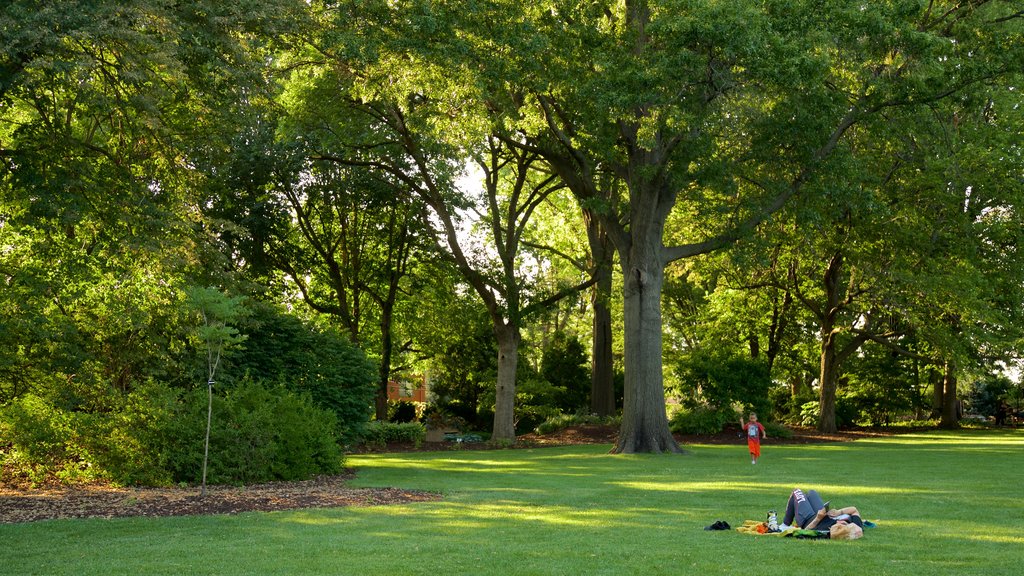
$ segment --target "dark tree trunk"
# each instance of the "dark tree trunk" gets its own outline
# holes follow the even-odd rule
[[[663,222],[655,218],[648,228],[637,226],[633,231],[633,244],[624,254],[620,250],[624,279],[624,299],[625,391],[621,429],[614,453],[636,453],[684,452],[671,434],[667,419],[662,369],[662,329],[661,300],[664,266],[660,253]]]
[[[957,379],[955,362],[951,361],[947,361],[944,366],[942,383],[943,385],[943,394],[941,415],[939,427],[945,429],[955,429],[959,428],[959,422],[957,388]]]
[[[775,361],[782,349],[782,345],[787,329],[789,317],[789,312],[792,307],[793,301],[793,297],[791,292],[787,290],[784,295],[781,306],[776,299],[773,306],[772,317],[768,337],[768,344],[765,356],[769,373],[770,375]]]
[[[836,400],[838,367],[835,340],[836,335],[832,327],[823,325],[821,332],[822,341],[821,346],[820,373],[819,415],[818,430],[829,433],[837,431],[836,412]]]
[[[593,269],[596,270],[597,279],[591,291],[591,298],[593,310],[591,376],[591,412],[600,416],[610,416],[616,413],[614,385],[612,326],[611,310],[609,304],[612,287],[612,270],[614,250],[607,235],[601,227],[600,222],[592,213],[584,210]]]
[[[943,374],[937,370],[931,369],[929,372],[929,380],[932,386],[933,392],[933,401],[931,411],[931,415],[934,419],[940,417],[942,412],[944,392],[944,383]]]
[[[498,364],[495,406],[495,416],[492,434],[492,440],[500,442],[515,442],[516,438],[514,415],[514,409],[518,352],[521,336],[518,326],[495,326],[495,331],[498,347]]]
[[[377,421],[384,421],[388,419],[388,403],[387,390],[390,379],[391,361],[393,349],[392,324],[392,314],[393,302],[384,308],[380,322],[382,339],[381,350],[381,358],[379,368],[379,382],[375,402],[375,413]]]
[[[835,411],[838,365],[836,320],[840,309],[839,303],[841,298],[839,284],[840,273],[843,265],[843,256],[837,252],[830,261],[823,278],[823,283],[826,300],[820,320],[821,351],[819,381],[820,389],[818,430],[829,433],[837,430]]]

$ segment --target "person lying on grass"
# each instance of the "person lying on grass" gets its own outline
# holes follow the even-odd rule
[[[829,502],[824,502],[815,490],[810,490],[805,494],[801,489],[794,489],[789,498],[783,520],[784,524],[798,527],[803,529],[828,530],[832,534],[834,526],[839,537],[830,536],[837,539],[854,539],[860,537],[863,533],[863,522],[859,510],[853,506],[838,508],[832,508]]]

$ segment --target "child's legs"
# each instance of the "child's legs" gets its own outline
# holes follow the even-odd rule
[[[748,449],[752,457],[756,458],[760,458],[760,442],[755,439],[748,439]]]

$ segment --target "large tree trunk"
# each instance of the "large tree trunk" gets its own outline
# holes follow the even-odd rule
[[[939,424],[939,427],[945,429],[954,429],[959,428],[959,416],[957,406],[957,384],[956,367],[954,361],[947,361],[944,366],[943,377],[943,392],[941,416]]]
[[[521,336],[517,326],[496,326],[495,331],[498,347],[498,361],[494,424],[492,434],[492,440],[500,442],[514,442],[516,438],[514,416],[514,409],[518,352]]]
[[[835,412],[839,362],[836,338],[838,334],[836,327],[836,321],[839,311],[841,298],[839,284],[840,274],[843,263],[842,253],[836,253],[830,260],[823,278],[823,284],[826,300],[820,319],[821,355],[819,381],[820,389],[818,431],[829,433],[837,431],[837,426]]]
[[[636,247],[623,259],[624,293],[625,391],[621,429],[614,453],[650,452],[683,452],[671,434],[667,419],[662,369],[662,338],[661,295],[663,284],[663,267],[658,249],[661,237],[660,230],[645,250],[643,246]],[[635,243],[643,236],[634,235]]]
[[[831,326],[823,326],[821,332],[822,341],[821,346],[821,357],[819,381],[820,385],[818,431],[829,433],[837,431],[836,412],[836,396],[838,367],[834,333]]]
[[[933,393],[932,397],[933,401],[930,416],[934,418],[940,418],[943,404],[943,392],[944,382],[942,373],[935,369],[929,369],[929,381],[932,385]]]
[[[614,252],[606,233],[602,229],[599,220],[589,212],[584,210],[592,263],[596,272],[597,280],[592,289],[591,298],[593,309],[591,373],[592,378],[591,399],[591,412],[600,416],[610,416],[616,412],[614,388],[612,325],[612,318],[609,303],[612,287],[612,267]]]

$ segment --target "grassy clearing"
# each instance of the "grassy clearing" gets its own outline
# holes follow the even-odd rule
[[[1020,499],[1024,469],[1024,431],[914,434],[840,444],[766,447],[760,464],[751,466],[744,446],[691,445],[689,456],[607,455],[608,446],[352,456],[348,463],[360,469],[357,486],[390,486],[441,491],[447,497],[441,502],[395,506],[181,518],[55,521],[0,526],[0,574],[357,574],[361,575],[538,574],[666,574],[819,573],[841,575],[1018,575],[1024,534],[1024,506]],[[815,488],[837,505],[854,504],[879,525],[855,542],[806,541],[703,531],[703,526],[721,518],[735,525],[746,519],[762,519],[769,508],[781,509],[791,488]]]

